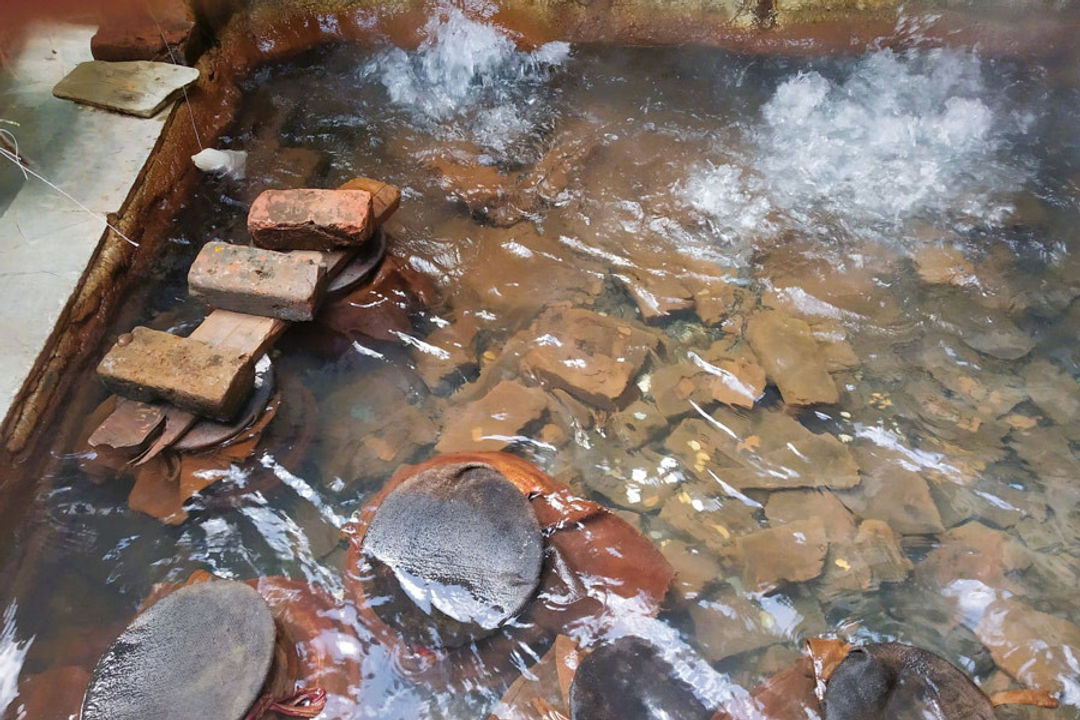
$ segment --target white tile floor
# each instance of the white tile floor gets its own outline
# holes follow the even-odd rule
[[[37,171],[99,214],[118,212],[162,130],[169,107],[151,119],[137,119],[53,98],[51,88],[78,63],[91,59],[90,40],[95,28],[82,25],[49,25],[32,28],[22,52],[0,78],[0,119],[15,121],[19,126],[0,125],[18,137],[20,149]],[[0,418],[6,415],[104,233],[104,222],[86,213],[36,178],[25,179],[11,163],[0,157],[0,347]]]

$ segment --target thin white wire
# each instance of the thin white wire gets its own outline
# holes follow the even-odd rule
[[[0,137],[4,137],[14,147],[14,158],[16,164],[23,173],[25,179],[29,179],[29,175],[20,155],[17,137],[12,133],[5,129],[0,129]],[[0,147],[0,150],[7,152],[6,148]]]
[[[102,221],[106,226],[131,245],[138,248],[140,244],[132,240],[108,221],[107,217],[90,209],[70,194],[46,178],[25,165],[17,154],[13,154],[7,149],[0,147],[0,155],[11,161],[22,170],[25,176],[30,175],[36,178],[69,200],[82,210],[93,217]],[[14,140],[14,136],[8,131],[0,131],[9,136]],[[17,143],[13,142],[16,146],[17,152]]]
[[[180,65],[165,34],[162,25],[147,1],[146,6],[148,14],[155,23],[158,29],[163,42],[173,64]],[[201,150],[205,149],[202,143],[191,108],[186,85],[181,88],[185,99],[185,105],[188,110],[190,120],[197,143]]]

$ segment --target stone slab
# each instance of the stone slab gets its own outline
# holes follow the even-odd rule
[[[81,717],[85,720],[126,720],[198,718],[219,718],[223,720],[241,720],[258,698],[274,658],[275,622],[268,605],[254,589],[237,581],[214,580],[180,588],[149,607],[136,618],[99,659],[86,691]]]
[[[254,386],[254,364],[251,355],[216,348],[204,342],[138,326],[128,336],[124,336],[106,355],[98,366],[98,374],[109,389],[118,394],[143,401],[165,400],[183,410],[225,421],[230,420],[249,396]]]
[[[491,633],[518,613],[532,597],[540,581],[544,544],[538,520],[524,495],[493,466],[477,462],[451,464],[425,470],[403,482],[384,499],[375,514],[362,544],[366,555],[392,571],[394,577],[409,579],[400,586],[416,608],[386,619],[410,637],[422,639],[426,645],[455,647]],[[391,612],[395,603],[385,603],[379,612]]]
[[[257,245],[273,250],[309,250],[330,251],[346,247],[363,246],[373,233],[371,193],[361,190],[294,189],[290,190],[268,190],[259,195],[252,204],[248,217],[248,230]]]
[[[108,62],[94,61],[81,63],[53,88],[53,93],[56,97],[139,117],[150,118],[156,115],[175,95],[198,79],[200,73],[197,69],[165,63],[144,61]]]
[[[309,253],[292,254],[214,241],[206,244],[193,262],[188,275],[189,293],[201,298],[211,306],[236,312],[295,321],[307,321],[312,319],[323,296],[326,284],[325,267],[318,258]]]

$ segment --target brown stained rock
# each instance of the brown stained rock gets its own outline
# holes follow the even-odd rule
[[[927,284],[948,284],[962,287],[977,284],[974,266],[967,260],[959,249],[947,246],[924,244],[914,253],[913,258],[919,277]]]
[[[725,572],[721,566],[708,551],[703,551],[678,539],[668,539],[659,543],[660,551],[675,570],[675,577],[672,584],[673,589],[684,599],[690,600],[698,598],[705,586],[725,578]]]
[[[312,320],[324,293],[326,282],[325,267],[310,253],[284,253],[214,241],[206,244],[194,260],[188,275],[189,293],[211,306],[236,312],[295,321]]]
[[[856,526],[853,516],[829,490],[789,490],[771,493],[764,510],[766,517],[771,525],[775,526],[781,524],[808,518],[820,518],[823,523],[827,538],[831,542],[838,542],[849,538],[855,534]]]
[[[592,428],[596,423],[596,416],[593,410],[563,390],[556,388],[550,392],[549,410],[553,419],[559,424],[568,435],[572,435],[578,431]]]
[[[607,426],[608,430],[619,442],[624,449],[631,450],[641,447],[660,434],[667,426],[667,421],[663,414],[659,412],[655,405],[643,400],[637,400],[622,410],[610,416]]]
[[[739,552],[737,538],[760,529],[755,508],[738,499],[722,496],[717,493],[715,483],[685,483],[668,502],[664,503],[658,517],[660,521],[683,533],[718,556],[721,561],[733,567],[737,567]]]
[[[809,326],[804,321],[780,311],[761,310],[752,315],[748,321],[746,337],[765,369],[770,380],[776,384],[786,404],[798,406],[820,404],[835,404],[840,399],[837,387],[827,370],[818,345]]]
[[[477,337],[478,321],[473,313],[466,313],[451,323],[435,330],[426,337],[423,345],[415,350],[414,355],[417,372],[432,392],[441,392],[457,385],[466,380],[478,370]]]
[[[895,531],[903,535],[934,535],[945,531],[938,509],[931,496],[927,481],[918,473],[904,468],[895,456],[879,456],[863,451],[859,458],[863,479],[862,486],[853,490],[836,493],[840,500],[854,513],[864,519],[875,519],[884,521]]]
[[[1066,425],[1076,422],[1080,415],[1080,384],[1067,372],[1045,359],[1040,358],[1030,362],[1022,368],[1021,375],[1025,383],[1024,388],[1034,403],[1053,420],[1059,424]]]
[[[1026,431],[1013,432],[1008,439],[1008,444],[1038,476],[1049,478],[1070,477],[1074,475],[1077,461],[1077,454],[1072,448],[1072,444],[1061,426],[1039,426]]]
[[[251,356],[217,349],[207,343],[137,326],[131,333],[127,342],[119,341],[99,363],[97,371],[105,385],[112,391],[125,396],[146,401],[165,400],[184,410],[226,421],[232,418],[251,393],[254,382],[254,363]]]
[[[693,403],[702,406],[708,406],[713,400],[711,389],[708,385],[709,378],[704,370],[685,360],[676,363],[662,366],[654,370],[649,377],[649,391],[659,412],[668,419],[675,418],[694,412]]]
[[[989,650],[996,664],[1016,680],[1031,688],[1060,693],[1065,681],[1076,683],[1076,659],[1080,654],[1080,627],[1064,619],[1038,611],[1022,602],[1012,599],[998,599],[988,606],[979,625],[975,629],[975,634]]]
[[[472,214],[482,217],[499,227],[510,227],[524,219],[527,208],[521,208],[522,203],[531,206],[531,202],[522,199],[519,193],[518,176],[504,175],[496,167],[481,164],[474,159],[460,160],[448,153],[429,160],[428,165],[438,173],[441,186],[450,194],[464,203]]]
[[[792,666],[773,675],[752,690],[750,695],[767,720],[803,720],[822,716],[820,704],[814,691],[816,684],[811,660],[805,656],[795,661]],[[731,720],[731,717],[720,712],[712,720]]]
[[[939,382],[952,392],[967,399],[982,418],[999,418],[1029,397],[1022,379],[1010,373],[994,371],[986,367],[983,359],[974,351],[950,338],[930,335],[924,339],[924,346],[918,357],[919,363]]]
[[[663,506],[676,491],[682,476],[672,472],[677,465],[672,459],[663,457],[651,451],[643,451],[633,454],[617,455],[611,463],[595,463],[594,469],[585,474],[584,483],[590,489],[604,496],[613,506],[625,508],[639,512],[654,511]]]
[[[588,159],[599,143],[599,129],[587,120],[575,120],[563,126],[549,149],[534,165],[526,181],[527,186],[545,202],[551,204],[557,203],[582,166]]]
[[[821,244],[807,238],[779,244],[758,259],[759,277],[767,279],[771,289],[762,296],[763,304],[797,316],[832,318],[845,317],[886,326],[902,317],[902,309],[893,284],[881,280],[895,273],[899,264],[903,259],[895,244],[862,242],[857,253],[851,256],[822,252]]]
[[[783,640],[782,630],[770,613],[745,595],[729,590],[713,600],[702,601],[690,607],[689,613],[694,625],[694,636],[704,655],[711,662],[718,662],[730,657],[769,646]]]
[[[877,590],[882,583],[904,581],[913,567],[900,546],[899,538],[887,524],[877,520],[866,520],[860,526],[855,538],[847,538],[831,544],[820,585],[819,595],[826,600],[847,592],[863,593]]]
[[[362,190],[292,189],[288,190],[268,190],[259,195],[252,204],[248,216],[248,229],[256,245],[273,250],[309,250],[326,251],[363,245],[371,236],[374,229],[372,214],[372,195]]]
[[[357,374],[322,401],[319,416],[322,421],[314,431],[319,438],[315,461],[327,477],[337,477],[350,488],[367,479],[384,478],[404,462],[409,462],[434,444],[438,437],[438,428],[431,418],[442,413],[436,404],[414,407],[409,401],[422,386],[406,370],[388,365],[383,365]],[[348,417],[350,422],[339,422],[342,417]]]
[[[436,448],[439,452],[500,450],[516,442],[521,432],[542,418],[546,411],[548,402],[546,393],[538,388],[528,387],[513,381],[502,381],[481,399],[447,413],[443,430]]]
[[[811,326],[814,337],[818,342],[827,369],[830,373],[850,370],[854,369],[860,365],[860,361],[852,346],[847,340],[847,332],[839,324],[832,321],[815,319]]]
[[[753,352],[744,345],[734,348],[729,348],[720,343],[715,343],[701,354],[692,351],[687,355],[693,365],[705,373],[695,377],[696,384],[714,400],[728,405],[750,409],[764,393],[766,385],[766,372]]]
[[[710,477],[709,472],[736,489],[765,489],[772,490],[817,487],[836,489],[852,488],[860,483],[859,468],[846,445],[831,435],[812,433],[797,421],[779,411],[758,411],[746,416],[721,407],[707,420],[691,418],[678,425],[665,442],[665,447],[698,475]]]
[[[1007,574],[1025,569],[1031,565],[1031,558],[1020,544],[1007,533],[992,529],[976,520],[950,530],[942,536],[939,546],[933,549],[919,565],[918,574],[928,577],[936,587],[945,587],[957,579],[971,579],[978,580],[993,589],[1016,590],[1017,586],[1007,578]]]
[[[428,414],[415,407],[404,403],[382,418],[378,425],[367,432],[362,433],[346,465],[347,483],[359,477],[368,478],[381,476],[413,458],[421,448],[430,447],[439,435],[437,427]]]
[[[376,227],[383,225],[399,207],[401,198],[401,191],[397,187],[375,179],[363,177],[358,177],[344,183],[337,189],[344,190],[361,190],[369,192],[372,197],[372,205],[373,221]]]
[[[631,268],[615,275],[621,282],[636,304],[643,320],[647,322],[655,321],[694,307],[694,296],[689,287],[677,276],[662,270],[647,268]]]
[[[628,323],[579,308],[553,308],[542,315],[534,325],[533,334],[537,339],[522,359],[522,370],[533,375],[547,385],[564,389],[587,403],[605,409],[614,409],[626,405],[635,388],[633,382],[642,368],[650,352],[657,347],[658,341],[655,336]]]
[[[734,284],[720,279],[710,279],[694,292],[695,311],[702,323],[709,326],[719,325],[736,311],[741,305],[744,300],[745,291],[741,288]]]
[[[965,344],[981,353],[1005,360],[1018,360],[1029,354],[1036,344],[1036,339],[1019,327],[1002,311],[984,310],[980,313],[964,313],[962,323],[959,329],[960,337]]]
[[[820,518],[798,520],[743,536],[736,542],[743,562],[743,578],[748,589],[758,592],[774,589],[782,582],[803,582],[817,577],[822,571],[827,550],[829,546],[824,524]]]
[[[484,270],[465,274],[459,281],[464,302],[495,315],[500,328],[518,329],[531,320],[545,307],[557,303],[586,304],[602,292],[606,268],[587,258],[575,257],[573,261],[567,261],[568,249],[557,238],[539,234],[532,223],[523,223],[508,229],[477,225],[467,218],[454,217],[436,230],[445,236],[470,238],[471,242],[462,244],[454,250],[461,255],[463,265],[471,263]]]

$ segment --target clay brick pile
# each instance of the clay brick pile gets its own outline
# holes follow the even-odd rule
[[[202,324],[186,338],[141,326],[120,337],[96,368],[105,386],[118,395],[144,404],[142,416],[156,408],[169,421],[154,445],[164,446],[177,440],[202,417],[226,423],[235,418],[255,390],[255,364],[291,322],[312,321],[331,286],[336,291],[348,286],[365,278],[355,270],[372,267],[373,255],[386,249],[384,240],[374,238],[378,225],[396,210],[401,195],[396,188],[374,180],[358,179],[337,190],[298,189],[264,191],[251,205],[247,226],[255,246],[209,241],[194,260],[188,276],[190,294],[203,300],[211,308]]]

